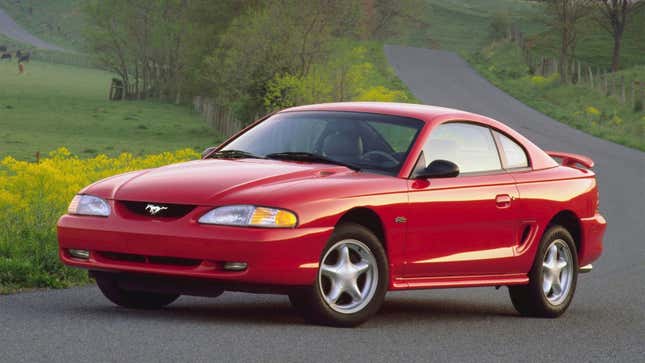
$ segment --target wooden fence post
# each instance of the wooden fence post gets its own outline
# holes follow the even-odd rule
[[[604,85],[603,92],[606,95],[608,95],[608,80],[607,73],[605,72],[603,72]]]
[[[621,100],[624,105],[626,102],[626,91],[625,80],[624,76],[621,76]]]
[[[589,66],[588,67],[589,83],[592,90],[594,89],[594,84],[593,77],[592,68],[593,67]]]

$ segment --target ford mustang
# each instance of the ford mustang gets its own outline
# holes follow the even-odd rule
[[[81,190],[71,201],[68,212],[57,222],[60,257],[65,264],[89,270],[103,294],[113,303],[128,308],[158,309],[175,301],[181,294],[215,297],[226,291],[287,294],[293,306],[310,322],[340,326],[356,326],[380,310],[387,291],[421,289],[507,285],[513,305],[522,316],[559,317],[571,303],[579,273],[590,271],[592,262],[601,256],[606,221],[598,211],[598,190],[592,160],[582,155],[544,151],[503,123],[469,112],[430,106],[388,103],[336,103],[295,107],[277,112],[250,125],[219,146],[207,149],[199,160],[117,175],[97,182]]]

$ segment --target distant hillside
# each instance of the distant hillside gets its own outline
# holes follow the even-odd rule
[[[503,18],[514,23],[533,40],[534,50],[537,54],[554,55],[559,50],[558,36],[547,29],[544,5],[536,1],[518,0],[426,0],[428,6],[424,10],[429,26],[412,30],[404,37],[392,40],[392,42],[422,47],[439,48],[458,52],[463,55],[468,55],[476,52],[491,43],[491,25],[496,18]],[[611,62],[611,50],[613,45],[609,34],[593,21],[589,20],[581,26],[576,54],[579,59],[585,62],[608,68]],[[629,24],[624,36],[622,59],[623,69],[645,63],[645,7]]]
[[[83,38],[82,34],[84,27],[85,20],[81,10],[82,5],[86,0],[0,0],[0,7],[4,10],[18,23],[30,31],[33,35],[42,39],[72,50],[81,50],[83,47]]]
[[[393,41],[415,46],[437,48],[454,51],[465,55],[475,52],[490,43],[491,23],[496,16],[506,15],[520,26],[523,31],[533,34],[544,30],[544,25],[540,22],[539,17],[543,10],[542,6],[531,1],[515,0],[495,0],[491,1],[471,0],[425,0],[428,5],[424,10],[426,20],[429,26],[410,32],[408,36]]]

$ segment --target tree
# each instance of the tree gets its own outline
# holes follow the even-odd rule
[[[589,15],[591,9],[590,5],[593,0],[547,0],[547,10],[550,20],[550,26],[559,33],[560,39],[559,60],[558,65],[561,81],[566,82],[570,81],[569,70],[574,55],[577,42],[578,28],[580,20]]]
[[[626,27],[630,20],[631,16],[639,10],[645,8],[645,1],[637,0],[597,0],[597,12],[595,18],[600,26],[608,32],[613,37],[612,72],[618,71],[620,64],[620,55],[623,35]]]
[[[117,74],[123,81],[127,98],[137,98],[156,97],[160,99],[180,101],[183,90],[194,89],[201,79],[196,70],[200,68],[203,58],[214,50],[213,44],[219,33],[225,30],[230,22],[247,8],[256,4],[257,0],[219,0],[216,7],[209,0],[141,0],[137,1],[119,0],[103,1],[93,0],[88,2],[84,8],[85,13],[89,19],[86,37],[90,52],[96,56],[98,64],[104,68]]]
[[[260,8],[253,8],[234,20],[219,39],[218,47],[206,60],[205,78],[210,82],[212,91],[221,101],[234,105],[240,118],[251,119],[254,115],[265,111],[265,96],[268,84],[278,75],[283,76],[290,75],[300,79],[308,75],[315,63],[325,62],[331,51],[331,43],[337,34],[342,33],[346,24],[345,19],[356,17],[353,13],[357,8],[352,1],[340,0],[310,0],[305,7],[300,0],[269,0]]]
[[[392,36],[399,35],[402,31],[411,29],[414,27],[428,27],[429,25],[424,18],[425,10],[427,3],[423,0],[360,0],[361,11],[360,16],[360,25],[361,37],[364,39],[385,39]]]

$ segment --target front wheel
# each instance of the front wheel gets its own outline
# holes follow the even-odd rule
[[[338,227],[325,248],[320,259],[318,272],[316,280],[312,287],[295,292],[289,295],[291,303],[304,315],[307,320],[320,324],[347,327],[359,325],[365,321],[379,310],[384,300],[389,276],[387,258],[381,242],[370,230],[360,225],[348,223]]]
[[[512,302],[517,311],[523,315],[530,316],[555,318],[565,312],[570,304],[574,294],[577,282],[578,267],[577,252],[572,236],[566,229],[560,226],[553,226],[545,232],[537,252],[534,263],[529,276],[530,281],[528,285],[520,286],[510,286],[509,291]]]
[[[97,284],[100,290],[106,298],[115,304],[126,308],[139,309],[158,309],[168,305],[178,299],[179,294],[170,294],[156,293],[140,291],[126,290],[119,287],[116,278],[109,276],[102,276],[96,276]]]

